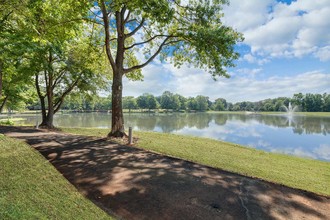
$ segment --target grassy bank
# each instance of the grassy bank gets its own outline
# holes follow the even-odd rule
[[[0,219],[89,219],[111,219],[108,215],[88,200],[83,197],[55,168],[36,151],[22,142],[17,141],[7,137],[0,135],[0,163],[1,167],[0,172]]]
[[[280,154],[269,153],[251,148],[241,146],[233,144],[210,139],[151,132],[136,132],[133,134],[139,138],[137,146],[145,149],[183,159],[245,175],[264,179],[273,182],[325,195],[330,195],[330,163]],[[106,129],[66,128],[61,129],[65,132],[77,134],[97,136],[104,136],[110,131]]]

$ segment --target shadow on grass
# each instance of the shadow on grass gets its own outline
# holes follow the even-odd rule
[[[118,145],[105,139],[52,133],[45,133],[28,128],[0,127],[0,132],[26,140],[26,142],[34,147],[46,158],[82,193],[96,204],[109,213],[128,219],[304,219],[326,219],[330,214],[330,199],[306,192],[285,187],[188,162],[167,157],[131,147]]]

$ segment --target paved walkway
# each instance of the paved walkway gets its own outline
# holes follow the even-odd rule
[[[231,173],[184,161],[167,157],[132,147],[118,145],[105,139],[71,135],[19,127],[0,127],[0,132],[12,137],[22,139],[40,152],[46,158],[83,194],[107,212],[124,219],[213,219],[318,219],[330,219],[330,198],[318,196],[314,194],[277,185]]]

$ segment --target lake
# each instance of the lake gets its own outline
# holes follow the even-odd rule
[[[133,130],[151,131],[180,134],[211,138],[243,145],[271,152],[277,152],[320,160],[326,161],[330,161],[330,117],[317,117],[293,115],[289,116],[285,114],[279,115],[244,114],[206,113],[170,113],[164,114],[133,113],[131,114],[124,114],[126,129],[133,126]],[[87,127],[110,128],[111,114],[105,113],[78,113],[62,114],[60,113],[55,115],[54,126],[65,127]],[[21,124],[36,124],[37,116],[29,116],[15,115],[14,117],[23,117],[28,119]],[[37,121],[41,122],[39,116]]]

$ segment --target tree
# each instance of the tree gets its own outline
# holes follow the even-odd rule
[[[31,42],[26,38],[27,28],[24,22],[26,18],[24,15],[28,14],[28,1],[24,0],[2,0],[0,6],[0,113],[6,104],[10,105],[10,107],[15,108],[15,106],[23,106],[21,100],[28,98],[24,95],[24,91],[31,86],[31,77],[25,74],[23,68],[25,61],[24,53],[26,52],[26,48],[31,46]]]
[[[197,110],[202,111],[206,111],[208,108],[208,99],[210,98],[200,95],[199,95],[194,99],[196,100]]]
[[[194,97],[189,97],[187,100],[186,105],[189,110],[197,110],[197,103]]]
[[[180,104],[180,109],[182,110],[186,110],[187,106],[186,105],[187,99],[181,95],[178,94],[174,95],[177,96],[179,100]]]
[[[125,76],[141,74],[141,69],[150,63],[159,55],[161,60],[168,59],[174,62],[175,66],[179,66],[186,62],[209,71],[214,78],[218,76],[228,76],[225,67],[230,67],[234,66],[233,61],[238,58],[238,53],[234,52],[234,45],[238,42],[242,40],[242,36],[231,28],[226,26],[221,22],[222,12],[222,6],[227,3],[227,0],[193,0],[189,1],[189,5],[179,0],[167,1],[169,0],[134,0],[130,1],[114,0],[98,0],[96,5],[100,8],[100,12],[94,12],[103,19],[105,42],[107,56],[113,73],[112,94],[112,125],[111,130],[108,136],[112,136],[121,137],[125,135],[123,114],[122,109],[122,95],[123,87],[122,78]],[[142,50],[145,54],[146,60],[140,61],[136,59],[137,52]],[[135,42],[136,36],[143,36],[141,41]]]
[[[322,111],[323,102],[321,94],[315,94],[307,93],[304,98],[304,105],[307,112],[318,112]]]
[[[147,99],[147,105],[149,110],[151,109],[155,109],[157,108],[159,104],[156,99],[152,94],[148,94]]]
[[[123,108],[125,109],[129,109],[129,112],[131,112],[131,109],[136,109],[138,107],[136,99],[132,96],[126,96],[128,97],[124,97],[123,100]]]
[[[60,46],[57,45],[56,49],[52,46],[48,48],[40,53],[36,54],[41,59],[45,57],[41,62],[46,65],[40,66],[40,70],[35,74],[35,85],[37,89],[38,96],[40,100],[42,112],[42,121],[40,125],[49,128],[53,128],[53,116],[61,107],[67,95],[74,90],[86,91],[87,90],[92,91],[102,85],[102,78],[101,73],[97,72],[97,66],[92,66],[98,64],[98,52],[90,49],[89,45],[75,40]],[[87,56],[82,56],[79,54],[90,54]],[[85,99],[83,104],[87,104],[87,99]],[[84,93],[79,92],[81,96]],[[87,94],[85,98],[89,98]]]
[[[330,112],[330,94],[324,93],[323,96],[324,103],[323,110],[325,112]]]
[[[31,9],[31,23],[34,27],[29,35],[34,44],[29,56],[30,65],[29,72],[33,72],[35,76],[35,85],[40,102],[42,113],[42,121],[40,126],[48,128],[53,128],[53,119],[54,115],[61,107],[66,96],[75,89],[86,90],[91,90],[102,84],[103,77],[99,74],[104,71],[99,68],[102,67],[102,55],[97,38],[93,34],[94,28],[82,22],[81,16],[81,12],[88,9],[86,2],[82,2],[71,0],[53,0],[35,1],[30,5]],[[88,30],[84,30],[87,25]],[[88,56],[83,55],[88,53]]]
[[[226,100],[222,98],[217,98],[219,99],[216,99],[213,105],[214,110],[219,111],[223,111],[227,109],[227,104]]]
[[[294,94],[292,100],[292,104],[299,106],[302,111],[305,111],[304,95],[301,93],[296,93],[298,94]]]
[[[144,93],[144,94],[138,97],[137,99],[137,103],[139,107],[139,108],[144,109],[155,109],[157,108],[159,104],[155,97],[151,94],[147,93]]]
[[[147,94],[144,94],[138,97],[137,98],[137,104],[140,109],[147,109],[148,107],[148,105]]]
[[[181,105],[180,99],[178,95],[174,95],[174,94],[168,91],[165,91],[160,98],[160,103],[162,108],[164,109],[168,109],[179,110]]]

